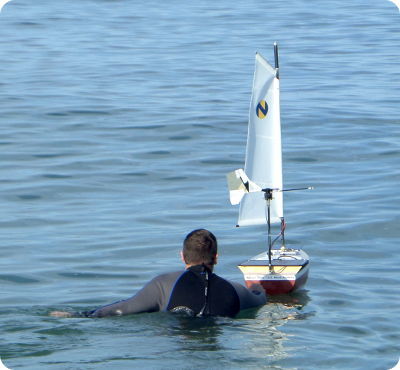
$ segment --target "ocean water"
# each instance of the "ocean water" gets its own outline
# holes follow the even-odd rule
[[[270,1],[174,1],[72,0],[67,2],[14,0],[5,5],[0,15],[0,243],[0,359],[10,369],[131,369],[135,368],[296,369],[391,369],[400,358],[399,292],[400,184],[400,13],[391,1]],[[314,185],[315,190],[285,194],[286,239],[289,246],[303,248],[311,257],[310,277],[305,290],[286,297],[274,298],[264,306],[233,319],[189,320],[162,313],[103,319],[61,319],[47,316],[51,310],[84,310],[129,297],[156,274],[181,268],[179,253],[184,236],[194,228],[206,227],[219,238],[220,257],[216,272],[230,280],[243,281],[237,264],[265,249],[265,227],[235,228],[238,209],[229,204],[224,174],[243,165],[255,51],[273,61],[273,41],[280,44],[281,105],[283,140],[284,182],[287,187]]]

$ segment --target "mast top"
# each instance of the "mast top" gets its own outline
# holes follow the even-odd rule
[[[279,59],[278,46],[277,42],[274,42],[274,56],[275,62],[276,76],[279,80]]]

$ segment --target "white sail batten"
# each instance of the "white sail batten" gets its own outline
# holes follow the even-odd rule
[[[277,76],[277,70],[270,65],[258,52],[256,56],[252,95],[250,106],[248,133],[245,164],[245,172],[249,179],[262,188],[282,190],[282,159],[280,113],[279,88],[279,80]],[[244,195],[240,203],[238,226],[258,225],[267,223],[267,203],[264,198],[264,192],[249,192]],[[271,223],[281,222],[283,215],[283,197],[281,191],[274,191],[270,209]]]

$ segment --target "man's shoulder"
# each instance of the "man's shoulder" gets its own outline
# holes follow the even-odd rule
[[[223,280],[231,285],[235,290],[238,295],[240,300],[246,300],[255,298],[261,301],[265,299],[266,301],[266,296],[264,291],[260,286],[259,288],[255,286],[254,288],[250,289],[238,282],[229,280],[221,277],[221,276],[214,274],[221,280]]]
[[[241,284],[232,281],[219,275],[215,273],[213,273],[214,277],[219,280],[229,284],[233,286],[234,288],[236,285],[240,285]]]
[[[179,271],[167,272],[163,273],[156,276],[152,281],[157,282],[162,282],[169,281],[173,280],[174,281],[178,279],[185,271],[186,270],[177,270]]]

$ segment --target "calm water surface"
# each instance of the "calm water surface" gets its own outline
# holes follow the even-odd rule
[[[0,358],[11,369],[121,369],[142,368],[311,369],[390,369],[400,357],[399,289],[400,125],[399,111],[400,59],[400,14],[390,1],[274,1],[265,4],[253,1],[150,1],[72,0],[67,2],[14,0],[5,6],[0,16],[0,203],[1,258],[0,263]],[[272,61],[272,42],[280,42],[284,178],[286,187],[314,185],[315,191],[286,194],[285,203],[288,245],[305,249],[312,258],[311,275],[305,291],[283,298],[276,298],[260,309],[243,313],[238,319],[187,320],[166,314],[150,314],[95,320],[50,318],[48,312],[54,309],[84,310],[130,296],[156,274],[180,268],[179,251],[185,233],[202,226],[214,231],[220,242],[220,261],[216,271],[228,279],[243,281],[236,264],[265,249],[265,228],[235,228],[237,209],[229,205],[224,174],[243,165],[255,51],[259,51]]]

